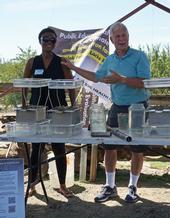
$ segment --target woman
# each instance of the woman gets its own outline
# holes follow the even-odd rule
[[[57,40],[57,36],[54,30],[49,28],[45,28],[40,32],[38,37],[40,45],[42,46],[42,54],[29,59],[26,65],[24,72],[24,78],[38,78],[61,79],[72,79],[73,77],[70,70],[65,66],[61,64],[62,58],[58,56],[53,53],[53,49],[55,48]],[[44,87],[40,88],[32,88],[31,93],[30,105],[34,105],[45,106],[49,109],[60,105],[67,106],[65,90],[61,89],[57,90],[57,93],[55,89],[48,90],[48,87]],[[52,143],[51,145],[55,156],[62,155],[62,157],[56,159],[56,164],[60,185],[60,189],[55,189],[66,197],[72,197],[72,192],[68,189],[67,189],[65,184],[66,174],[66,156],[64,155],[65,151],[65,143]],[[39,146],[41,145],[38,143],[32,143],[31,163],[33,166],[37,165]],[[38,171],[37,167],[34,167],[31,172],[31,183],[35,181],[37,176],[37,171]],[[75,100],[75,92],[72,88],[69,92],[69,95],[72,106]],[[27,94],[26,89],[24,94],[22,102],[24,107],[26,103],[25,101]],[[36,192],[34,187],[30,189],[29,196],[32,196]]]

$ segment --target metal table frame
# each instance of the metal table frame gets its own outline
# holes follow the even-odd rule
[[[73,149],[66,153],[62,155],[58,155],[57,157],[53,157],[48,159],[44,161],[43,162],[41,158],[42,150],[42,144],[40,144],[38,154],[38,177],[33,183],[29,182],[31,181],[31,171],[34,166],[32,166],[30,158],[28,146],[26,142],[24,142],[24,145],[26,153],[28,164],[28,184],[26,189],[25,200],[25,205],[27,204],[28,196],[30,188],[34,187],[36,184],[41,183],[42,188],[44,193],[47,204],[49,202],[47,194],[43,180],[41,168],[41,165],[48,162],[55,160],[56,158],[60,158],[61,156],[66,155],[77,150],[86,146],[88,145],[83,145],[79,147]]]
[[[65,155],[78,149],[81,149],[81,155],[84,156],[84,160],[86,161],[87,159],[85,155],[83,154],[87,151],[82,150],[88,145],[92,145],[92,153],[91,151],[92,163],[90,169],[94,172],[92,165],[95,166],[97,163],[97,157],[96,159],[97,153],[97,146],[95,145],[103,144],[107,144],[123,146],[127,145],[130,146],[138,145],[151,146],[170,146],[170,136],[168,137],[138,137],[132,138],[132,142],[128,142],[117,137],[113,135],[110,137],[92,137],[90,133],[85,127],[82,131],[81,135],[74,136],[70,137],[67,137],[42,136],[39,135],[23,137],[25,136],[17,137],[9,137],[5,134],[0,135],[0,141],[22,142],[23,142],[25,147],[26,153],[28,160],[28,183],[26,191],[25,200],[25,204],[26,206],[28,195],[29,189],[33,186],[41,182],[42,188],[47,202],[48,204],[48,199],[46,190],[43,182],[41,170],[41,164],[44,164],[41,160],[41,151],[42,147],[40,146],[38,158],[38,169],[39,177],[35,182],[31,184],[30,182],[31,170],[32,169],[29,152],[28,150],[27,143],[33,143],[31,142],[38,143],[57,143],[64,142],[62,143],[80,144],[80,146],[66,153]],[[50,158],[45,162],[49,162],[55,159],[56,158]]]

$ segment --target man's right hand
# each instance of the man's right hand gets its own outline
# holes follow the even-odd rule
[[[62,64],[73,70],[74,70],[74,66],[75,67],[68,59],[62,58],[61,63]]]

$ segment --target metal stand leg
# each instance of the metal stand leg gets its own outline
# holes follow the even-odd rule
[[[38,159],[38,168],[39,178],[39,182],[41,182],[41,185],[46,199],[47,205],[49,201],[48,198],[44,183],[42,178],[41,165],[41,158],[42,150],[42,146],[41,144],[39,148]]]
[[[39,177],[35,182],[31,183],[32,179],[31,181],[31,171],[33,167],[31,161],[28,149],[28,147],[27,143],[24,143],[26,153],[28,164],[28,182],[26,190],[25,199],[25,206],[26,208],[28,197],[28,196],[30,188],[34,186],[40,182],[41,182],[41,185],[46,199],[47,205],[49,201],[48,198],[47,193],[43,182],[41,168],[41,157],[42,149],[42,145],[39,146],[38,159],[38,171]]]
[[[32,166],[29,153],[28,148],[28,147],[27,143],[24,143],[25,151],[26,151],[26,155],[28,163],[28,182],[26,190],[25,199],[25,207],[26,207],[28,196],[29,191],[31,187],[31,181],[30,183],[31,179],[31,172]]]

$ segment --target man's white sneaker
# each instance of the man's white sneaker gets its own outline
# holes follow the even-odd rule
[[[101,191],[94,199],[94,201],[99,203],[104,202],[110,199],[118,196],[117,191],[116,185],[114,188],[112,188],[109,186],[103,186]]]
[[[136,193],[137,192],[137,188],[134,186],[132,185],[128,187],[128,193],[125,198],[125,201],[128,203],[133,203],[137,202],[140,198],[139,197]]]

